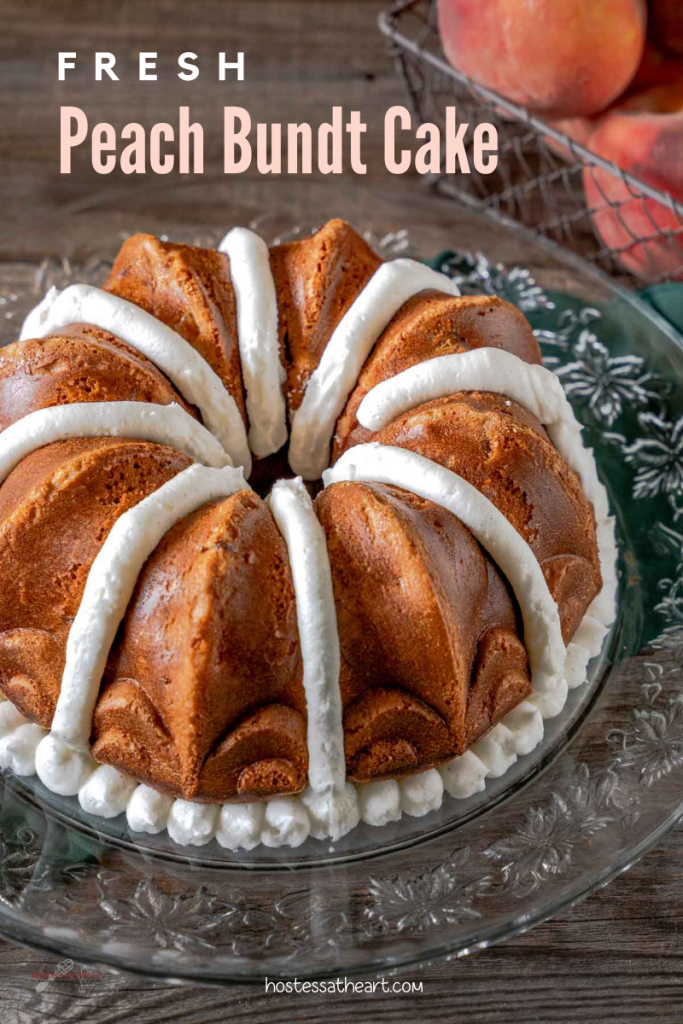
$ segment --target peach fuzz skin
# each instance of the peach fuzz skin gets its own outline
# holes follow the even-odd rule
[[[646,0],[487,0],[438,0],[440,34],[445,54],[454,67],[507,98],[547,117],[562,118],[592,115],[604,109],[625,91],[638,67],[644,50],[646,19]]]
[[[619,105],[635,94],[644,92],[658,86],[677,86],[683,84],[683,59],[671,55],[659,49],[648,40],[638,69],[623,99],[619,101]],[[550,125],[584,147],[589,148],[590,137],[596,130],[601,120],[609,111],[590,117],[579,117],[547,121]],[[567,148],[549,136],[545,140],[551,148],[566,160],[573,161],[575,156]]]
[[[603,118],[589,140],[589,148],[651,186],[671,194],[678,202],[683,203],[683,83],[676,87],[660,87],[632,96],[620,106]],[[655,200],[633,197],[627,186],[615,176],[599,168],[585,168],[584,187],[589,206],[605,207],[593,215],[594,229],[607,247],[625,250],[618,257],[624,267],[644,281],[654,281],[666,275],[683,281],[683,225],[676,213]],[[657,229],[678,233],[671,239],[650,238]],[[623,203],[617,210],[605,206],[606,202]]]
[[[597,118],[576,117],[556,120],[549,119],[547,123],[558,131],[584,147],[588,147],[589,139],[596,126]],[[550,136],[544,136],[545,142],[560,156],[568,162],[573,162],[575,157],[569,148]]]

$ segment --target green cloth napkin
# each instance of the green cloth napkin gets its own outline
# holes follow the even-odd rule
[[[683,284],[668,283],[648,286],[640,293],[640,297],[645,301],[657,312],[669,321],[683,334]]]

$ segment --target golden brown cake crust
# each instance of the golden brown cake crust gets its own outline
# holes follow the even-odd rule
[[[377,442],[410,449],[462,476],[492,501],[530,545],[540,564],[549,587],[559,609],[565,643],[570,641],[588,606],[602,587],[593,511],[577,477],[551,443],[539,422],[518,404],[502,396],[484,392],[468,392],[429,402],[399,417],[376,435]]]
[[[280,341],[281,354],[287,375],[285,390],[289,410],[292,415],[301,403],[307,382],[318,364],[332,333],[346,311],[382,262],[366,242],[345,221],[334,219],[309,238],[274,246],[270,251],[270,260],[278,297]]]
[[[337,613],[342,663],[340,686],[343,706],[347,776],[355,781],[391,777],[444,763],[466,750],[468,735],[479,735],[530,692],[526,654],[519,636],[514,604],[498,572],[465,527],[448,510],[395,487],[348,482],[329,486],[316,500],[316,509],[327,537]],[[485,675],[491,664],[496,646],[496,673]],[[476,701],[470,702],[471,688],[476,691]]]
[[[35,410],[53,406],[85,402],[131,401],[152,402],[165,405],[174,401],[196,418],[196,413],[151,362],[110,334],[88,325],[74,325],[63,330],[61,334],[14,343],[0,350],[0,431]]]
[[[305,787],[307,770],[306,710],[294,595],[286,547],[264,502],[253,492],[245,491],[206,506],[175,524],[152,555],[140,576],[118,641],[111,654],[104,687],[93,721],[94,755],[174,796],[206,801],[255,800],[276,793],[296,793]]]
[[[417,294],[403,304],[378,339],[359,376],[358,382],[337,422],[332,457],[333,463],[347,448],[373,439],[373,433],[357,424],[357,411],[365,395],[378,384],[419,363],[432,358],[484,347],[499,348],[511,353],[528,363],[541,364],[541,353],[528,321],[518,309],[500,298],[487,295],[452,297],[431,289]]]
[[[137,234],[128,238],[119,251],[104,289],[141,307],[177,332],[199,352],[221,379],[237,404],[243,419],[247,422],[238,343],[236,304],[230,277],[228,256],[214,250],[163,242],[151,235]]]
[[[248,801],[301,792],[308,781],[307,716],[294,592],[287,548],[265,503],[251,490],[207,504],[175,524],[145,564],[110,656],[93,719],[93,756],[172,796],[211,803]],[[331,485],[314,503],[328,543],[341,650],[341,692],[347,775],[353,782],[396,777],[443,764],[467,749],[532,692],[520,613],[508,583],[466,527],[446,509],[393,486],[351,482]],[[508,303],[490,296],[456,297],[429,289],[406,301],[379,337],[337,422],[333,456],[369,438],[417,452],[467,479],[494,503],[532,547],[559,608],[565,642],[569,641],[601,583],[593,512],[575,476],[534,416],[506,397],[471,391],[423,404],[372,435],[356,419],[361,400],[376,384],[428,358],[485,346],[508,350],[529,363],[541,363],[539,347],[524,316]],[[0,688],[24,714],[48,729],[59,692],[68,632],[77,612],[89,568],[117,517],[190,464],[188,457],[165,447],[128,439],[86,439],[49,445],[25,459],[0,488],[0,560],[5,572],[0,600]],[[123,244],[105,288],[157,316],[192,344],[220,376],[246,420],[229,258],[220,253],[136,234]],[[162,373],[127,343],[93,325],[75,323],[46,339],[23,341],[0,352],[0,430],[37,408],[73,402],[118,401],[176,402],[198,417]],[[297,409],[335,327],[382,261],[348,224],[335,219],[310,237],[269,250],[278,299],[281,356],[289,415]],[[275,477],[288,476],[284,450],[256,463],[253,484],[265,495]]]
[[[0,591],[0,690],[28,717],[49,729],[61,684],[67,635],[78,609],[91,565],[118,517],[192,463],[188,456],[166,447],[125,439],[100,438],[65,441],[44,447],[23,460],[0,488],[0,563],[3,567],[3,585]]]

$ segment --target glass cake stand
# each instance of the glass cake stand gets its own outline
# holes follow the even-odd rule
[[[164,836],[133,836],[122,818],[106,821],[83,815],[75,801],[50,794],[34,779],[0,779],[0,934],[79,961],[170,979],[194,979],[218,983],[296,976],[303,978],[383,972],[476,950],[528,928],[569,906],[629,867],[672,826],[683,812],[683,363],[683,344],[673,329],[640,301],[570,254],[463,210],[454,227],[404,229],[382,222],[367,229],[386,256],[414,250],[457,278],[463,291],[496,293],[519,305],[535,327],[547,364],[558,370],[595,453],[618,521],[620,552],[619,616],[585,686],[572,692],[565,712],[548,724],[543,745],[476,796],[462,802],[447,798],[439,811],[378,828],[362,825],[336,844],[309,839],[301,848],[232,854],[216,845],[181,849]],[[14,340],[23,315],[51,283],[101,282],[123,236],[142,229],[201,244],[216,244],[222,229],[206,223],[211,187],[166,189],[113,209],[95,199],[68,217],[33,226],[0,278],[0,343]],[[326,215],[314,210],[311,224],[295,228],[276,218],[260,218],[257,227],[267,239],[304,234]],[[353,223],[363,225],[357,210],[342,210]]]

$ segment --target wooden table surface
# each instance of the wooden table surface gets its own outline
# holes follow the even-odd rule
[[[471,218],[427,192],[410,176],[389,176],[382,161],[382,117],[389,106],[404,99],[375,24],[383,0],[174,0],[99,2],[92,0],[1,0],[0,99],[2,218],[0,257],[7,273],[15,261],[66,245],[64,220],[49,220],[57,212],[91,205],[96,192],[98,224],[133,231],[138,220],[223,225],[245,223],[265,211],[288,224],[313,221],[335,214],[382,229],[407,226],[423,252],[471,237]],[[75,982],[56,982],[39,998],[30,972],[55,969],[41,954],[0,943],[0,1022],[67,1021],[208,1022],[224,1020],[286,1022],[414,1021],[533,1022],[635,1022],[683,1020],[683,832],[678,829],[627,874],[565,915],[501,946],[460,961],[413,970],[406,978],[423,982],[423,995],[327,998],[265,995],[260,988],[238,987],[227,990],[167,986],[109,974],[81,995]],[[369,126],[364,148],[368,175],[263,178],[255,172],[227,180],[221,174],[221,107],[228,103],[248,107],[255,121],[322,123],[336,104],[361,110]],[[72,175],[60,175],[58,165],[58,111],[67,103],[85,109],[92,124],[105,119],[119,129],[128,122],[175,121],[178,106],[186,104],[205,129],[205,175],[184,197],[172,188],[182,179],[94,174],[86,150],[76,153]],[[246,81],[219,83],[215,71],[218,50],[246,52]],[[114,51],[121,82],[93,82],[93,51]],[[181,83],[176,76],[176,56],[189,49],[201,56],[202,73],[195,83]],[[139,50],[159,52],[159,82],[138,83],[135,64]],[[80,67],[65,84],[57,82],[57,52],[75,49]],[[502,258],[516,259],[515,249],[486,228],[477,240]],[[84,219],[73,216],[66,234],[77,234]]]

